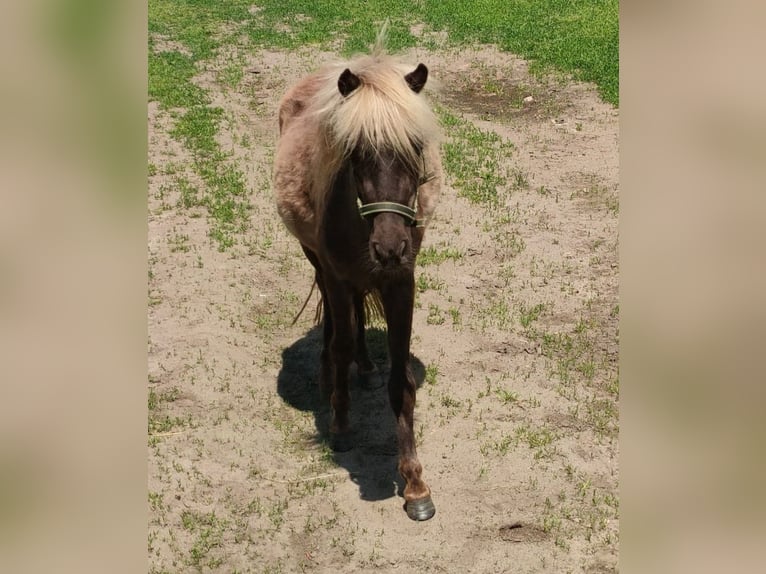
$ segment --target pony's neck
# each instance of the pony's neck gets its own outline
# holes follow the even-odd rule
[[[369,239],[369,229],[359,213],[356,199],[357,195],[354,180],[349,163],[344,161],[333,179],[328,190],[320,223],[320,230],[321,240],[335,261],[350,269],[358,262],[358,256],[360,249]]]
[[[329,183],[325,208],[332,211],[333,216],[340,215],[344,221],[352,221],[354,217],[358,217],[356,184],[353,175],[350,160],[342,161],[336,172]]]

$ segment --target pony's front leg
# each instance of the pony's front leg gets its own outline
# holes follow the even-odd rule
[[[430,489],[422,478],[422,466],[417,457],[413,426],[413,420],[416,395],[416,384],[409,365],[410,342],[414,296],[414,277],[410,275],[384,287],[381,291],[388,329],[388,343],[391,368],[389,383],[389,396],[391,405],[397,420],[397,433],[399,456],[399,472],[406,482],[404,493],[407,515],[414,520],[429,520],[435,513],[435,508],[430,495]]]
[[[329,309],[333,327],[329,347],[331,358],[333,387],[331,397],[331,402],[333,414],[330,426],[331,446],[335,451],[346,451],[352,448],[349,414],[350,395],[349,390],[349,367],[354,357],[354,342],[352,310],[352,292],[342,282],[325,277],[325,294]]]

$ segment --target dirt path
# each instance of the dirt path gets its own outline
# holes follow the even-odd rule
[[[153,572],[362,572],[615,572],[618,548],[618,422],[617,321],[618,112],[598,99],[595,90],[560,79],[535,80],[522,61],[487,48],[449,52],[412,52],[409,60],[425,62],[441,86],[431,97],[443,115],[457,121],[444,144],[454,150],[479,148],[500,180],[496,205],[472,201],[469,191],[476,181],[466,156],[456,157],[441,204],[423,242],[427,252],[419,265],[413,348],[419,388],[415,423],[420,456],[438,511],[426,524],[407,520],[396,474],[395,434],[385,387],[352,390],[352,418],[359,446],[347,453],[334,455],[324,443],[328,414],[316,387],[319,336],[308,312],[294,326],[290,324],[310,286],[312,270],[278,220],[269,188],[276,132],[276,104],[287,85],[322,62],[324,54],[261,52],[247,58],[245,78],[232,90],[217,80],[214,68],[197,79],[225,112],[218,144],[232,154],[251,191],[250,226],[222,253],[210,239],[207,210],[183,199],[201,185],[188,152],[171,136],[173,116],[149,104],[150,162],[157,167],[149,186],[149,408],[149,554]],[[375,327],[368,336],[374,359],[385,372],[384,333]]]

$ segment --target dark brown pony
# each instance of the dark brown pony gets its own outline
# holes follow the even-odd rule
[[[321,353],[321,386],[330,393],[333,415],[329,430],[334,450],[351,449],[349,417],[349,366],[355,361],[361,376],[375,371],[365,345],[365,297],[370,297],[382,307],[386,322],[390,364],[389,401],[396,417],[399,455],[398,469],[406,483],[404,495],[408,517],[426,521],[436,512],[416,454],[413,426],[416,385],[409,363],[414,294],[414,266],[426,225],[438,202],[442,176],[439,154],[437,121],[421,93],[429,74],[425,65],[405,66],[384,55],[380,38],[371,55],[328,67],[299,81],[282,99],[279,111],[280,139],[275,158],[274,185],[279,214],[315,269],[315,279],[322,295],[324,348]]]

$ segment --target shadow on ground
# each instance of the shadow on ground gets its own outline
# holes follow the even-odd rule
[[[404,484],[397,471],[397,448],[395,419],[389,403],[387,387],[388,372],[386,345],[386,331],[371,327],[367,332],[367,344],[371,357],[381,373],[365,383],[358,378],[352,365],[350,386],[351,400],[350,415],[355,447],[346,453],[333,452],[334,463],[348,471],[353,482],[358,485],[361,499],[371,501],[387,499],[395,495],[402,495]],[[331,412],[328,398],[322,396],[318,385],[319,359],[322,342],[321,327],[314,327],[307,334],[285,349],[282,354],[282,363],[277,382],[277,392],[286,403],[299,410],[313,412],[317,431],[316,441],[329,447],[329,427]],[[411,367],[418,388],[422,385],[425,375],[425,368],[421,360],[411,356]]]

